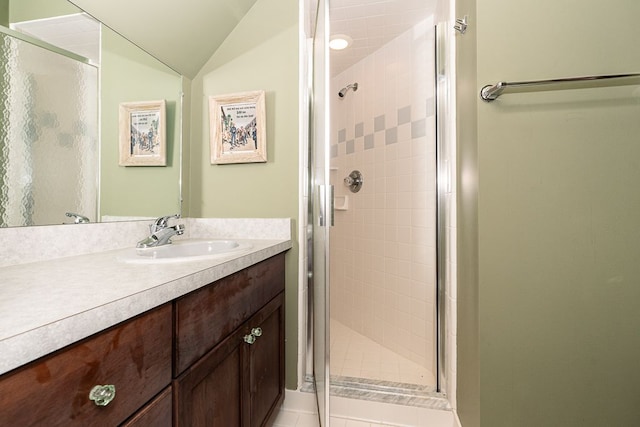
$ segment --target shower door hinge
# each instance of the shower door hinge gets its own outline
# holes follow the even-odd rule
[[[468,17],[466,14],[462,19],[456,18],[456,23],[453,28],[459,32],[461,34],[465,34],[466,31],[468,26]]]

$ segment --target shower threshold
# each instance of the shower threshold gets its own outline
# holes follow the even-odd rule
[[[331,376],[330,381],[330,395],[341,397],[400,405],[409,406],[439,410],[450,410],[451,408],[445,394],[435,391],[435,387],[362,378],[339,376]]]

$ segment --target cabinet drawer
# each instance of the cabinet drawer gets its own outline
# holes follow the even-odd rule
[[[176,359],[174,375],[178,375],[243,323],[258,310],[284,290],[284,254],[280,254],[193,292],[176,301],[175,309],[176,329]]]
[[[60,351],[0,377],[0,411],[3,425],[22,426],[98,426],[119,425],[171,383],[171,360],[172,318],[171,305],[167,304]],[[115,385],[116,396],[107,406],[98,406],[88,398],[94,385]]]

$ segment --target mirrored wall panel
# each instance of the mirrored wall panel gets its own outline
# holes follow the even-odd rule
[[[98,214],[99,116],[99,104],[98,69],[84,61],[23,40],[8,33],[0,33],[0,110],[0,227],[19,226],[96,220]],[[70,215],[82,215],[82,219]]]
[[[66,0],[9,0],[0,4],[0,32],[4,34],[1,47],[3,55],[0,71],[2,110],[2,135],[0,141],[0,227],[112,221],[157,217],[181,212],[182,136],[182,115],[183,77],[168,66],[70,3]],[[121,164],[121,152],[129,147],[125,140],[136,132],[126,128],[120,113],[122,105],[164,105],[165,120],[156,129],[162,132],[162,161],[151,164]],[[92,81],[77,69],[91,69]],[[51,151],[54,147],[60,148],[64,154]]]

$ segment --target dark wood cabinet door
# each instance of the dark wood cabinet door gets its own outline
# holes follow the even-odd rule
[[[244,427],[263,426],[271,424],[284,397],[284,294],[281,293],[250,319],[183,373],[174,383],[176,427]],[[253,328],[261,328],[261,333],[252,344],[246,342],[245,337],[251,336]]]
[[[242,330],[238,330],[231,335],[184,372],[174,383],[176,419],[176,427],[240,427],[242,419],[241,413],[243,372],[242,353],[244,343]]]
[[[172,427],[172,423],[173,419],[172,414],[172,391],[171,387],[168,387],[149,403],[141,409],[132,417],[120,426],[122,427]]]
[[[275,256],[217,281],[176,300],[175,306],[176,336],[176,345],[174,375],[179,376],[182,372],[216,346],[223,339],[238,328],[276,296],[285,289],[285,270],[284,253]]]
[[[249,421],[248,426],[255,427],[269,425],[275,417],[284,397],[284,315],[283,298],[282,294],[264,308],[256,317],[249,321],[248,326],[250,331],[259,326],[261,334],[256,340],[254,344],[245,348],[246,352],[247,368],[249,375],[248,383],[249,387],[248,393]]]

